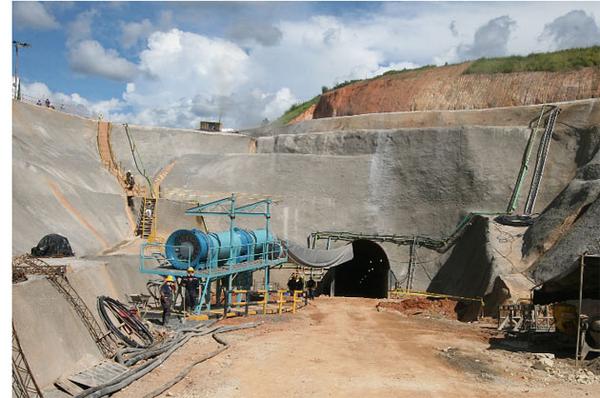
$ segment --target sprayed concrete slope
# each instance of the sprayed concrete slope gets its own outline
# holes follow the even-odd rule
[[[148,174],[155,176],[172,164],[163,179],[158,213],[160,232],[165,237],[173,228],[193,226],[198,220],[181,215],[189,202],[212,200],[237,192],[243,202],[271,196],[274,200],[273,229],[278,236],[301,242],[314,230],[342,230],[372,233],[427,234],[435,237],[448,235],[462,216],[470,211],[505,211],[529,134],[528,123],[539,114],[539,106],[503,110],[374,115],[306,121],[290,129],[255,131],[258,140],[244,135],[199,133],[195,131],[131,126],[131,130]],[[21,103],[13,104],[13,254],[27,252],[45,233],[56,232],[68,236],[77,254],[91,256],[106,251],[113,252],[119,244],[132,238],[124,195],[117,181],[101,165],[96,142],[96,122]],[[58,377],[101,359],[100,355],[68,303],[43,280],[33,280],[13,287],[13,316],[35,374],[46,388]],[[551,147],[549,160],[536,210],[541,212],[568,186],[590,175],[580,170],[596,153],[588,148],[597,141],[600,103],[593,99],[565,105]],[[124,299],[124,294],[144,291],[145,278],[137,271],[137,256],[104,256],[97,261],[63,260],[73,265],[68,278],[93,310],[96,296],[105,294]],[[459,242],[464,247],[443,257],[425,253],[423,257],[437,259],[417,269],[415,288],[427,289],[430,280],[445,263],[458,265],[462,286],[470,284],[468,269],[489,267],[489,257],[484,251],[466,259],[475,244],[486,245],[487,227],[478,225]],[[129,146],[121,126],[114,125],[111,142],[116,159],[125,168],[133,168]],[[407,250],[385,243],[384,248],[398,279],[406,272]],[[495,279],[484,270],[473,294],[488,292]],[[39,286],[41,295],[32,298],[28,284]],[[225,226],[208,218],[209,229],[218,230]],[[498,269],[512,271],[504,262]]]
[[[187,129],[179,129],[130,125],[129,132],[142,158],[143,165],[151,179],[166,166],[184,156],[191,154],[211,154],[246,153],[254,151],[254,141],[250,138],[240,134],[224,133],[210,133]],[[125,129],[122,124],[112,124],[111,143],[115,156],[124,169],[128,169],[137,174],[133,160]]]
[[[96,317],[96,296],[107,295],[126,302],[126,294],[145,292],[146,275],[139,273],[139,240],[133,238],[131,221],[135,214],[128,214],[124,193],[115,177],[103,168],[98,150],[97,121],[80,118],[41,107],[13,102],[13,255],[27,253],[45,234],[53,232],[67,236],[76,254],[87,258],[48,259],[53,264],[68,264],[68,280]],[[34,277],[13,286],[13,319],[23,350],[38,384],[45,389],[51,388],[57,378],[70,375],[102,360],[102,356],[79,317],[63,296],[45,278]],[[165,170],[169,163],[184,153],[221,153],[229,150],[244,152],[252,150],[252,140],[244,136],[221,134],[202,134],[191,130],[131,128],[137,145],[143,149],[145,165],[151,177]],[[182,216],[189,203],[162,199],[158,203],[159,233],[164,236],[177,228],[202,227],[196,218]],[[133,168],[130,152],[122,126],[113,127],[114,147],[124,168]],[[130,253],[126,255],[94,256],[103,253]],[[149,141],[137,137],[142,133]]]
[[[18,254],[29,251],[46,234],[57,233],[67,237],[77,255],[94,254],[107,249],[128,237],[131,227],[125,214],[125,199],[121,189],[113,177],[102,167],[97,148],[97,122],[24,103],[13,102],[13,253]]]
[[[595,152],[591,160],[579,169],[575,177],[563,191],[558,195],[541,215],[538,220],[524,235],[523,255],[532,264],[527,271],[531,278],[538,283],[560,275],[577,263],[580,255],[585,252],[592,254],[600,253],[600,126],[597,126],[595,140],[590,142],[589,149]]]
[[[166,197],[181,199],[198,195],[204,200],[210,200],[233,190],[249,197],[272,195],[278,203],[272,219],[275,231],[281,236],[303,243],[309,232],[320,230],[336,230],[372,233],[423,234],[439,237],[447,236],[464,215],[471,211],[501,212],[505,210],[516,179],[530,130],[525,126],[539,114],[540,106],[504,110],[510,125],[501,126],[487,125],[503,119],[499,110],[479,112],[439,112],[433,119],[437,127],[425,128],[413,126],[426,122],[425,115],[415,123],[415,115],[402,114],[362,116],[308,121],[280,129],[283,134],[254,132],[258,137],[256,154],[190,155],[181,158],[163,183],[163,193]],[[587,101],[565,106],[560,121],[576,128],[560,125],[556,132],[536,209],[541,212],[569,182],[580,165],[591,132],[586,126],[598,119],[598,101]],[[405,272],[407,258],[405,249],[384,245],[398,280]],[[429,264],[426,272],[419,268],[416,278],[416,286],[425,289],[439,265]],[[458,126],[465,120],[478,121],[476,126]],[[387,128],[377,128],[381,124]]]
[[[310,232],[318,230],[340,230],[373,233],[423,234],[439,237],[448,235],[460,219],[469,211],[504,211],[510,196],[530,131],[527,126],[539,116],[539,105],[476,111],[446,111],[379,114],[312,120],[281,128],[249,131],[256,139],[241,134],[203,133],[199,131],[129,126],[149,177],[162,173],[161,195],[168,201],[158,207],[160,233],[166,235],[177,226],[197,225],[196,220],[180,217],[187,203],[210,200],[238,192],[243,201],[272,196],[276,202],[273,219],[274,231],[281,237],[303,242]],[[14,214],[15,252],[27,251],[44,233],[57,232],[69,236],[77,254],[95,254],[131,237],[131,227],[122,192],[114,179],[101,167],[95,141],[96,122],[25,104],[14,104],[14,141],[15,161]],[[564,189],[589,157],[589,147],[595,133],[589,126],[600,125],[600,101],[590,100],[563,104],[536,210],[541,211]],[[117,164],[133,169],[132,157],[123,126],[117,124],[112,127],[111,142]],[[398,278],[404,274],[406,249],[384,244]],[[424,289],[440,264],[428,264],[426,272],[418,271],[416,284]],[[208,218],[208,228],[215,230],[226,227],[217,221]]]
[[[51,387],[56,379],[76,373],[101,361],[103,357],[80,318],[64,297],[45,278],[31,277],[29,281],[13,285],[13,320],[22,348],[37,382],[44,389]],[[98,322],[102,324],[96,309],[96,297],[102,295],[108,295],[126,303],[126,293],[144,292],[146,280],[138,271],[136,257],[130,256],[111,256],[109,257],[94,257],[87,259],[46,259],[51,264],[68,264],[68,279],[96,318]]]

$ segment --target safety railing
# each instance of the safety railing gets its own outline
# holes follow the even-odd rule
[[[95,114],[83,105],[75,105],[62,102],[52,102],[47,98],[36,97],[21,93],[20,101],[48,108],[65,113],[71,114],[87,118],[94,118],[101,117],[101,114]],[[45,101],[48,99],[48,102]]]
[[[232,313],[243,313],[244,317],[253,313],[272,314],[281,314],[285,312],[290,312],[295,314],[298,309],[307,304],[307,295],[305,291],[299,290],[290,291],[282,289],[272,290],[252,290],[234,289],[226,292],[225,297],[225,302],[223,308],[223,313],[224,317],[228,317]]]
[[[243,246],[237,245],[213,247],[208,248],[206,259],[202,261],[195,261],[189,246],[179,245],[169,245],[158,242],[147,242],[142,244],[140,251],[140,272],[164,275],[185,276],[187,268],[191,267],[196,270],[196,277],[211,276],[216,273],[222,273],[228,270],[239,272],[249,269],[277,265],[287,261],[287,246],[284,241],[274,239],[259,245],[249,245],[245,253],[240,253]],[[177,253],[177,258],[167,256],[168,253]],[[174,267],[174,263],[179,263],[179,268]]]

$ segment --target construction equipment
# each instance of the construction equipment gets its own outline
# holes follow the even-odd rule
[[[196,268],[201,269],[223,265],[231,256],[237,263],[255,260],[260,257],[265,249],[272,250],[274,255],[277,255],[277,249],[281,250],[280,246],[267,247],[267,242],[273,241],[273,236],[267,233],[265,229],[260,229],[249,231],[235,227],[232,234],[228,231],[213,233],[207,233],[194,229],[189,230],[185,229],[177,230],[170,235],[166,241],[165,254],[175,268],[180,269]]]
[[[497,329],[513,333],[542,332],[551,332],[555,330],[555,324],[552,306],[546,305],[536,305],[529,303],[521,303],[517,304],[499,305],[498,325]]]
[[[192,267],[197,271],[193,275],[201,280],[200,300],[195,312],[211,309],[211,287],[213,282],[227,280],[227,291],[232,291],[233,280],[239,273],[265,270],[265,290],[269,290],[269,269],[287,262],[287,251],[284,243],[273,236],[270,227],[271,211],[270,213],[271,199],[265,199],[238,207],[235,193],[228,197],[188,209],[184,214],[194,216],[221,216],[229,218],[229,230],[217,233],[207,233],[197,230],[177,230],[171,234],[165,243],[149,242],[142,244],[140,251],[140,272],[165,276],[182,277],[187,275],[187,268]],[[265,228],[249,231],[236,227],[235,220],[240,217],[265,217]]]

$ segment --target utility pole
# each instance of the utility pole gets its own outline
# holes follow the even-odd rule
[[[15,98],[19,101],[21,97],[20,88],[20,81],[18,75],[18,61],[19,49],[20,47],[27,48],[32,46],[29,43],[16,41],[17,40],[13,40],[13,45],[15,49],[15,57],[14,76],[15,82],[14,80],[15,90]]]

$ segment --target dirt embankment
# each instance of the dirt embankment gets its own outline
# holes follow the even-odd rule
[[[398,300],[382,300],[376,305],[377,311],[386,310],[396,311],[409,316],[422,315],[437,318],[457,319],[456,307],[458,302],[450,299],[431,299],[424,297],[411,297]]]
[[[315,108],[312,117],[316,118],[386,112],[442,110],[475,109],[527,105],[600,97],[600,68],[591,67],[565,72],[530,72],[462,75],[464,71],[471,63],[462,64],[393,74],[376,79],[363,81],[323,94]],[[308,115],[304,114],[301,120],[305,120]]]

